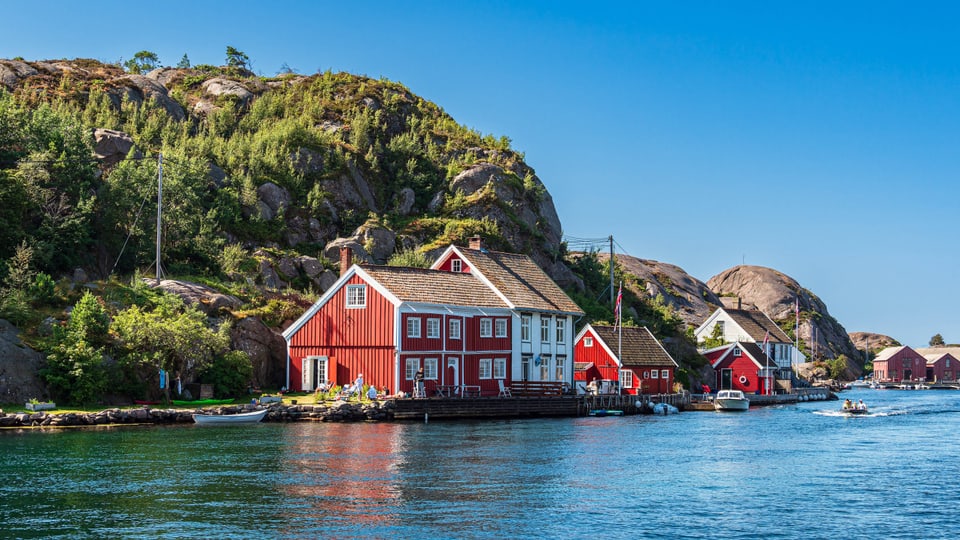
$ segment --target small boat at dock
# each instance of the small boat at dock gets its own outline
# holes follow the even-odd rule
[[[192,415],[196,424],[222,424],[245,423],[257,423],[261,421],[267,413],[267,408],[255,411],[231,414],[205,414],[197,413]]]
[[[747,411],[749,408],[749,401],[741,390],[719,390],[714,400],[714,406],[716,411]]]

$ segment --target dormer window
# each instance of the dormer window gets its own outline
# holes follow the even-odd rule
[[[453,259],[451,262],[451,271],[457,273],[463,272],[462,271],[462,260],[458,259]]]
[[[740,357],[741,355],[741,350],[739,347],[735,347],[733,350],[733,356],[736,357]]]

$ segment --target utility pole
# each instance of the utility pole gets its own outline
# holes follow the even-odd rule
[[[611,306],[615,307],[614,277],[614,246],[613,237],[611,234],[609,237],[609,255],[610,277],[610,294]]]
[[[156,236],[156,284],[159,286],[162,274],[161,265],[161,249],[162,227],[161,221],[162,207],[162,178],[163,166],[162,153],[158,153],[158,190],[157,213]]]

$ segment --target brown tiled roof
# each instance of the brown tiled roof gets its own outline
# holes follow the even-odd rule
[[[776,362],[772,360],[764,353],[760,344],[748,342],[739,342],[740,348],[746,352],[761,364],[761,366],[775,368],[779,367]]]
[[[360,268],[385,287],[401,301],[409,302],[464,306],[510,308],[503,300],[471,274],[449,272],[416,268],[365,265]]]
[[[477,270],[519,310],[558,312],[581,315],[584,313],[549,276],[526,255],[459,248],[471,266]]]
[[[616,355],[618,348],[618,338],[622,362],[623,366],[648,366],[677,365],[673,358],[666,352],[659,342],[649,331],[646,327],[622,327],[622,335],[620,329],[616,329],[612,326],[602,326],[590,325],[596,335],[603,340],[608,348]]]
[[[725,308],[724,311],[740,326],[747,332],[750,338],[761,344],[769,331],[769,341],[781,343],[791,343],[792,341],[779,326],[778,326],[767,316],[762,312],[758,310],[747,310],[729,309]]]

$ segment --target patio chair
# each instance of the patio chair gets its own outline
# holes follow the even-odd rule
[[[499,391],[498,397],[512,397],[511,389],[505,386],[503,379],[498,379]]]

